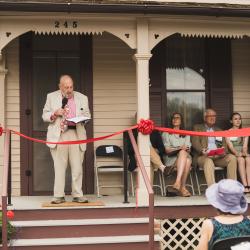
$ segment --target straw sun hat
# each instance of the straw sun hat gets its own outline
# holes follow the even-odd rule
[[[206,190],[206,196],[209,203],[214,207],[218,209],[223,212],[234,214],[241,214],[247,211],[248,205],[246,198],[244,194],[244,186],[240,183],[237,181],[230,179],[224,179],[220,181],[219,182],[212,185]]]

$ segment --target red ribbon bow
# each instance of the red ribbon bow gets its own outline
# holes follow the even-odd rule
[[[1,136],[3,132],[3,128],[1,126],[0,128],[0,136]]]
[[[139,123],[138,124],[138,131],[141,132],[141,133],[146,135],[151,134],[154,129],[154,123],[153,121],[148,119],[148,120],[141,119]]]
[[[10,218],[10,220],[14,218],[14,212],[10,210],[10,211],[7,212],[7,216],[9,220]]]

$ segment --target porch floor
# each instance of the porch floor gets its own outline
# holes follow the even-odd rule
[[[194,196],[186,198],[184,197],[164,197],[155,195],[155,207],[170,207],[193,206],[205,206],[209,205],[204,195],[198,196]],[[12,205],[8,208],[15,210],[24,210],[47,209],[53,209],[53,207],[42,207],[42,203],[49,202],[52,198],[52,196],[21,196],[17,197],[12,197]],[[102,201],[104,204],[104,206],[93,206],[95,208],[115,208],[136,207],[136,197],[129,197],[129,203],[123,203],[123,195],[117,195],[103,196],[99,198],[95,195],[85,195],[91,201]],[[83,206],[79,207],[55,207],[55,209],[87,209],[91,208],[92,206]],[[72,197],[70,196],[66,196],[66,201],[71,201]],[[248,204],[250,202],[250,195],[247,195]]]

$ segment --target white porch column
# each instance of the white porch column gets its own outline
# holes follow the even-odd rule
[[[149,36],[148,23],[147,19],[137,19],[137,52],[134,56],[136,60],[136,68],[137,90],[137,121],[142,118],[147,120],[149,117],[149,60],[151,56],[149,49]],[[139,150],[147,172],[150,180],[150,158],[149,135],[142,135],[140,132],[138,135],[138,142]],[[138,205],[148,205],[148,194],[141,174],[139,171],[138,180]]]
[[[5,77],[8,71],[5,68],[5,59],[4,55],[1,54],[1,50],[0,52],[0,94],[1,92],[0,101],[0,124],[4,127],[5,127],[6,113],[5,115],[6,107],[5,103],[6,97]],[[2,177],[3,161],[4,143],[4,135],[0,136],[0,193],[2,190]]]

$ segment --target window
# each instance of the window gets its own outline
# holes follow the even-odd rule
[[[231,53],[231,40],[222,38],[183,37],[179,34],[174,34],[161,41],[152,51],[153,56],[150,60],[150,118],[154,120],[157,125],[162,126],[169,126],[169,118],[172,112],[178,111],[182,113],[184,117],[185,127],[192,130],[193,125],[199,123],[203,123],[203,112],[205,108],[214,108],[217,112],[217,118],[216,125],[224,129],[228,129],[228,119],[233,110],[232,68]]]
[[[171,122],[169,119],[173,112],[180,112],[183,116],[186,129],[192,129],[193,125],[197,123],[201,123],[206,102],[206,96],[205,92],[206,88],[206,83],[204,75],[205,63],[205,52],[204,39],[196,38],[186,38],[176,34],[166,39],[165,45],[166,47],[166,57],[165,70],[166,76],[165,80],[166,94],[166,110],[167,126],[170,126],[169,122]]]
[[[205,110],[205,79],[197,72],[187,67],[182,68],[184,69],[175,69],[167,68],[166,71],[167,108],[168,116],[168,121],[170,121],[169,117],[170,117],[173,112],[180,112],[183,116],[186,129],[191,129],[195,123],[200,123],[202,119],[204,108]],[[204,69],[200,69],[201,73]]]

